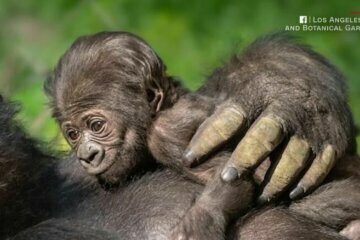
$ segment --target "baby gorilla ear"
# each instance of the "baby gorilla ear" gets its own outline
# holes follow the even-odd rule
[[[147,94],[147,99],[149,103],[151,108],[151,112],[154,114],[158,112],[160,110],[163,103],[164,96],[164,92],[162,88],[156,81],[152,81],[155,83],[151,85],[156,85],[155,87],[153,86],[147,86],[146,92]]]

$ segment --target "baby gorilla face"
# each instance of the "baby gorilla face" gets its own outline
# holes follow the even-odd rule
[[[78,160],[82,166],[89,174],[97,177],[106,183],[117,184],[122,180],[127,177],[136,165],[138,157],[136,155],[137,135],[135,130],[125,128],[123,123],[110,112],[105,110],[97,109],[93,109],[73,116],[70,120],[64,121],[61,125],[62,132],[74,151]]]

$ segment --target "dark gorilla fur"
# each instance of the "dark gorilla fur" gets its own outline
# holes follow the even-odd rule
[[[195,194],[199,194],[203,187],[185,179],[174,172],[160,169],[154,172],[145,174],[127,184],[111,194],[99,188],[97,182],[90,178],[80,170],[73,159],[63,160],[58,160],[41,152],[34,142],[28,138],[13,120],[14,108],[9,103],[0,102],[0,124],[2,128],[0,143],[1,185],[1,214],[0,239],[8,238],[17,240],[80,239],[165,239],[170,229],[180,221],[181,217],[191,205]],[[297,211],[296,207],[301,206],[301,201],[289,210],[282,207],[264,209],[250,214],[235,224],[229,234],[230,239],[252,239],[345,239],[333,230],[303,216],[303,210]],[[321,199],[321,192],[327,192],[326,198],[322,200],[321,216],[325,217],[331,215],[326,209],[326,205],[337,204],[339,210],[335,216],[338,220],[338,228],[350,218],[349,208],[341,207],[360,197],[349,198],[346,194],[338,196],[339,186],[344,192],[353,181],[349,179],[325,185],[314,194],[314,200],[310,195],[306,201],[316,201]],[[359,171],[356,176],[353,167],[351,173],[347,169],[342,172],[342,179],[350,174],[354,178],[359,176]],[[210,236],[214,239],[219,239],[211,235],[215,229],[209,229],[205,236]],[[360,159],[354,158],[352,162],[358,164]],[[310,211],[309,215],[317,215]]]

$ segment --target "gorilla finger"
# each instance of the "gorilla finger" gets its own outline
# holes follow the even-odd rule
[[[188,166],[192,166],[198,163],[202,157],[206,155],[233,136],[242,126],[245,121],[245,115],[241,107],[234,104],[230,105],[227,105],[216,110],[215,113],[202,123],[193,137],[189,145],[185,151],[183,158],[184,165]]]
[[[295,199],[303,195],[318,186],[326,177],[334,165],[336,160],[336,154],[335,150],[332,145],[327,145],[322,151],[319,155],[317,155],[310,167],[297,185],[295,189],[293,189],[289,195],[291,199]]]
[[[238,145],[229,160],[226,164],[222,172],[221,176],[224,182],[231,182],[237,179],[244,173],[253,168],[257,167],[267,156],[270,152],[274,150],[276,146],[280,143],[283,137],[283,130],[282,126],[279,121],[274,118],[269,116],[263,117],[254,124],[253,125]]]
[[[259,204],[262,204],[270,201],[277,196],[289,186],[297,177],[305,167],[310,155],[311,150],[309,144],[304,140],[295,136],[290,139],[287,145],[278,162],[271,176],[269,181],[265,187],[261,195],[258,200]]]

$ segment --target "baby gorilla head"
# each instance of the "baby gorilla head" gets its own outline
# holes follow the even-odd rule
[[[115,162],[116,157],[119,153],[118,149],[121,144],[125,142],[133,142],[128,136],[124,136],[125,131],[120,129],[122,125],[116,122],[116,119],[109,111],[98,109],[94,109],[77,114],[73,114],[72,120],[66,120],[62,122],[61,127],[63,133],[71,146],[76,150],[76,154],[82,166],[87,170],[89,174],[96,175],[100,175],[109,169]],[[132,131],[128,131],[126,135],[131,135]]]
[[[117,184],[138,167],[140,162],[144,163],[144,155],[147,151],[146,144],[146,132],[155,113],[164,107],[164,92],[171,88],[165,73],[165,67],[161,60],[149,46],[141,39],[131,34],[123,32],[107,32],[79,38],[61,58],[54,72],[54,76],[45,83],[45,90],[51,99],[54,115],[61,127],[63,134],[73,149],[79,161],[89,174],[95,175],[102,181],[112,184]]]

